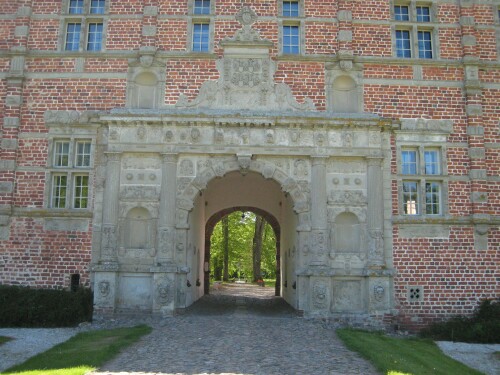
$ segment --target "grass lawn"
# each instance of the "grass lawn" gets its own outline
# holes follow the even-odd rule
[[[12,338],[4,336],[0,336],[0,346],[5,343],[11,340],[12,340]]]
[[[382,333],[348,329],[339,329],[337,334],[349,349],[356,351],[371,362],[381,373],[388,375],[417,375],[438,374],[447,375],[451,374],[472,375],[480,375],[482,373],[472,369],[449,357],[442,353],[438,347],[433,341],[425,339],[407,338],[408,339],[388,337]]]
[[[82,375],[89,371],[94,370],[112,358],[124,348],[139,340],[139,338],[151,332],[151,328],[145,325],[141,325],[130,328],[121,328],[109,330],[99,330],[80,333],[65,342],[60,344],[45,352],[31,358],[19,365],[12,367],[1,374],[5,375],[10,374],[33,375]]]

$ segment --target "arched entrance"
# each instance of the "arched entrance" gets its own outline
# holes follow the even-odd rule
[[[281,277],[280,276],[281,272],[280,261],[280,237],[281,231],[277,219],[266,211],[258,208],[245,206],[245,207],[239,206],[241,207],[233,207],[222,210],[210,217],[207,222],[205,228],[205,245],[204,268],[204,290],[205,294],[209,294],[210,290],[210,267],[211,255],[210,251],[211,247],[211,236],[216,225],[222,218],[231,213],[239,211],[246,212],[251,212],[264,218],[264,219],[272,228],[274,232],[276,240],[276,271],[275,296],[280,296]]]
[[[216,223],[224,216],[235,211],[250,211],[264,217],[272,227],[276,236],[278,280],[275,286],[275,295],[282,296],[288,304],[297,309],[296,289],[292,288],[293,282],[288,285],[287,280],[294,280],[299,260],[297,255],[299,216],[296,212],[297,206],[296,197],[303,198],[296,184],[291,183],[291,178],[274,166],[271,170],[272,174],[267,178],[261,172],[266,163],[252,161],[250,166],[243,171],[239,168],[235,170],[229,171],[218,178],[213,178],[208,181],[204,189],[200,189],[194,200],[193,207],[188,215],[186,237],[193,244],[188,244],[188,256],[187,263],[191,268],[186,276],[188,280],[201,280],[199,288],[189,288],[186,298],[186,307],[209,292],[209,284],[210,280],[208,271],[210,262],[210,236]],[[274,177],[275,173],[286,182],[286,187]]]

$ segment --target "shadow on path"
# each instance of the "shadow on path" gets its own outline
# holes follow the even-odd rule
[[[212,287],[209,295],[205,295],[185,310],[185,315],[240,315],[249,314],[263,316],[278,316],[282,317],[289,316],[297,316],[297,311],[293,308],[281,297],[274,296],[274,287],[261,287],[251,284],[235,284],[218,284],[215,288]]]

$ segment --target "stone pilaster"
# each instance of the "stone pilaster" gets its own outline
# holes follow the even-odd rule
[[[161,264],[165,262],[172,263],[174,259],[175,241],[175,231],[176,195],[177,156],[177,154],[162,154],[162,179],[160,201],[158,236],[158,243],[157,262]]]
[[[326,180],[326,157],[312,157],[312,163],[311,186],[311,227],[312,231],[311,246],[311,252],[310,265],[326,265],[326,255],[329,249],[328,242],[327,219],[327,203]]]
[[[385,264],[384,254],[383,225],[384,218],[383,195],[383,179],[381,163],[383,159],[377,158],[369,158],[367,161],[368,166],[367,171],[367,192],[368,198],[367,227],[369,236],[368,241],[369,250],[368,255],[369,260],[368,265],[372,267],[375,266],[384,266]]]
[[[103,207],[102,233],[101,236],[101,262],[116,262],[117,258],[116,254],[118,237],[118,227],[119,201],[120,178],[121,160],[121,153],[107,153],[106,179],[105,183]]]

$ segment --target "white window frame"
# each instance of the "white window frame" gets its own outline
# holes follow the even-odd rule
[[[444,197],[446,196],[447,186],[446,165],[444,162],[445,149],[439,146],[428,144],[411,144],[407,145],[402,145],[397,148],[398,160],[398,183],[400,192],[399,197],[400,205],[399,210],[400,214],[406,217],[411,216],[415,217],[438,216],[444,216],[446,209]],[[415,163],[404,163],[405,159],[403,155],[409,151],[415,154]],[[410,184],[414,184],[416,191],[412,193],[404,190]],[[438,190],[428,193],[427,191],[428,186],[433,186]],[[427,155],[431,153],[435,156],[429,164]],[[410,196],[415,195],[415,199],[407,199]],[[429,204],[428,200],[429,193],[432,197]],[[437,208],[437,212],[433,209],[428,209],[432,207]],[[408,202],[414,202],[409,207]],[[408,173],[413,171],[417,173]]]
[[[80,137],[64,138],[60,138],[54,138],[49,141],[49,151],[51,155],[49,159],[47,192],[48,196],[47,202],[49,208],[58,210],[65,209],[89,210],[91,199],[91,184],[93,164],[94,139],[87,137]],[[77,184],[79,177],[86,177],[87,181],[86,187],[87,193],[86,198],[82,195]],[[60,163],[61,159],[66,159],[68,164]],[[64,176],[65,181],[65,185],[61,184],[61,180]],[[85,200],[85,204],[82,208],[81,201]],[[64,198],[61,194],[62,189],[64,189]],[[83,150],[79,151],[79,146],[83,146]],[[83,162],[79,161],[80,157]]]
[[[393,53],[394,57],[403,59],[414,58],[425,60],[430,60],[437,59],[439,50],[438,41],[438,30],[439,24],[435,22],[436,17],[435,4],[412,0],[410,1],[396,1],[391,4],[392,33],[393,37]],[[408,31],[410,42],[410,56],[406,56],[398,57],[398,52],[396,34],[397,31]],[[422,50],[419,43],[419,33],[430,33],[430,50]],[[398,6],[408,7],[408,20],[397,20],[395,9]],[[417,21],[417,8],[429,8],[429,21]],[[429,57],[420,57],[421,50],[431,52]]]

